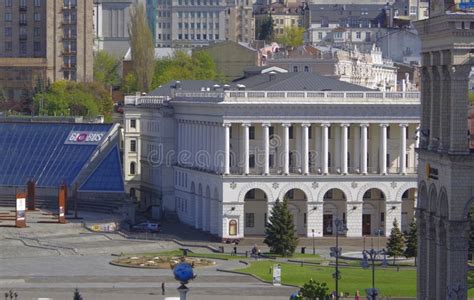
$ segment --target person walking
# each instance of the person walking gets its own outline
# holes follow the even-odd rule
[[[361,291],[357,290],[356,289],[355,300],[360,300],[360,292]]]

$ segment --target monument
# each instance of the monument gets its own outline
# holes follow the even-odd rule
[[[418,250],[417,299],[467,299],[468,244],[469,224],[468,212],[474,201],[474,153],[469,148],[468,121],[468,109],[469,105],[468,94],[469,78],[474,60],[474,12],[466,2],[474,2],[454,0],[448,1],[431,1],[430,18],[414,23],[422,41],[422,105],[420,133],[418,176],[418,203],[416,216],[419,233]]]

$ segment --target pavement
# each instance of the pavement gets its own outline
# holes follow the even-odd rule
[[[58,224],[48,211],[27,212],[27,228],[15,228],[12,221],[0,221],[0,296],[11,289],[19,295],[17,299],[37,299],[41,298],[60,299],[72,299],[75,287],[79,289],[83,299],[165,299],[165,297],[178,296],[177,288],[178,284],[172,276],[171,270],[148,269],[118,267],[110,264],[118,253],[133,253],[156,252],[176,249],[186,245],[192,250],[198,252],[212,252],[206,245],[217,246],[204,236],[182,241],[178,245],[172,238],[180,237],[169,232],[161,236],[148,235],[149,240],[140,239],[141,236],[126,236],[116,233],[93,233],[85,228],[84,223],[90,224],[102,221],[114,221],[118,216],[80,212],[81,220],[69,220],[67,224]],[[292,287],[276,287],[259,281],[250,276],[217,271],[217,269],[232,270],[246,266],[234,260],[229,261],[217,260],[216,266],[195,269],[198,277],[189,284],[188,299],[288,299],[290,294],[296,290]],[[166,295],[162,295],[161,284],[165,283]],[[0,208],[0,211],[7,212],[11,208],[5,209]],[[181,227],[175,224],[168,227]]]

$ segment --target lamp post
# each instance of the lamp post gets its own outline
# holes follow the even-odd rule
[[[315,237],[314,233],[315,233],[314,229],[312,229],[312,241],[313,251],[313,255],[315,255]]]
[[[364,250],[362,253],[363,257],[363,259],[361,263],[362,268],[367,269],[369,268],[369,259],[372,263],[372,288],[368,289],[366,289],[367,295],[371,297],[368,299],[375,300],[376,300],[378,293],[378,291],[375,287],[375,262],[378,256],[382,254],[383,256],[382,266],[387,266],[386,256],[386,252],[385,249],[380,250],[376,250],[372,248],[368,250]]]
[[[341,232],[346,232],[347,228],[343,221],[339,219],[334,220],[334,225],[336,233],[336,247],[331,247],[331,251],[330,255],[331,257],[335,257],[336,261],[335,266],[335,273],[333,273],[333,278],[335,279],[336,299],[337,300],[339,299],[339,281],[341,277],[340,275],[338,262],[340,257],[342,253],[342,249],[339,246],[338,240],[340,231]],[[329,228],[328,231],[330,231]]]

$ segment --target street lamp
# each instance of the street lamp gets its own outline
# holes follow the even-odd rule
[[[331,247],[331,251],[330,255],[331,257],[335,257],[336,261],[335,266],[335,273],[333,273],[333,278],[335,279],[336,299],[337,300],[339,299],[339,284],[338,284],[341,277],[340,275],[338,261],[342,253],[342,249],[339,246],[338,240],[340,231],[342,234],[348,230],[346,226],[342,220],[338,219],[334,220],[334,225],[336,233],[336,247]],[[327,231],[331,231],[329,227]]]
[[[362,255],[363,255],[363,259],[361,263],[362,268],[367,269],[369,268],[369,259],[372,263],[372,288],[368,289],[366,289],[367,295],[371,297],[368,299],[375,300],[376,300],[378,294],[378,290],[375,287],[375,262],[377,258],[379,255],[383,255],[382,267],[387,267],[386,253],[385,249],[380,250],[376,250],[372,248],[368,250],[363,250]]]

